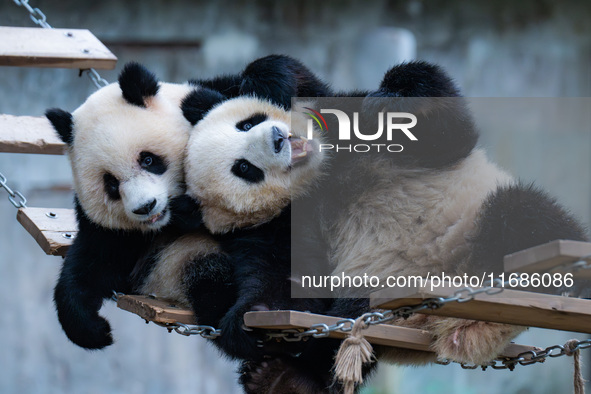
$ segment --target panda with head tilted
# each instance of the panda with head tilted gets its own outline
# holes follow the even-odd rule
[[[181,99],[194,88],[187,85],[160,83],[152,73],[137,63],[128,63],[122,71],[118,83],[111,84],[97,91],[72,113],[57,109],[49,109],[45,114],[65,144],[73,173],[78,233],[65,258],[54,293],[54,298],[59,320],[68,338],[77,345],[89,349],[98,349],[109,345],[113,342],[109,322],[98,314],[104,299],[111,297],[113,291],[128,292],[131,288],[129,275],[139,257],[150,245],[155,235],[170,223],[173,216],[171,200],[184,193],[182,163],[191,126],[183,116],[180,107]]]

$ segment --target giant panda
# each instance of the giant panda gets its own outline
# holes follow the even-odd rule
[[[276,240],[282,213],[293,203],[305,208],[304,228],[289,228],[302,233],[295,248],[333,275],[417,275],[487,271],[497,273],[502,270],[502,257],[506,254],[560,238],[586,240],[583,228],[556,201],[534,186],[521,183],[489,161],[484,151],[477,147],[478,134],[470,113],[455,84],[439,67],[423,62],[412,62],[390,68],[377,90],[355,94],[365,96],[360,108],[362,113],[373,114],[379,111],[410,112],[417,116],[419,142],[394,155],[366,158],[349,155],[320,155],[318,143],[334,143],[334,134],[322,133],[304,144],[292,136],[292,155],[306,157],[308,166],[302,179],[288,171],[267,171],[267,163],[275,159],[273,134],[267,131],[267,145],[242,141],[256,140],[270,117],[269,103],[254,97],[239,97],[218,103],[197,123],[188,149],[186,163],[188,194],[200,202],[203,222],[223,246],[215,254],[217,259],[194,260],[186,273],[185,282],[187,298],[201,322],[226,327],[226,335],[245,340],[215,339],[230,356],[255,361],[262,351],[251,346],[256,335],[239,330],[244,311],[295,307],[302,301],[289,299],[278,284],[297,283],[297,276],[282,263],[272,267],[259,263],[249,252]],[[390,324],[426,329],[434,335],[433,353],[376,347],[378,359],[405,364],[423,364],[441,357],[463,362],[480,363],[492,360],[524,327],[424,315],[414,315],[406,319],[398,319]],[[244,365],[241,379],[247,392],[321,392],[340,389],[332,381],[330,370],[336,348],[333,341],[321,339],[298,351],[299,356],[283,355]],[[356,317],[368,311],[367,294],[351,293],[342,288],[341,297],[330,303],[301,303],[334,316]],[[293,119],[296,112],[277,106],[272,110],[286,112],[277,119],[291,118],[291,135],[304,136],[306,125]],[[222,300],[216,306],[207,303],[220,293]],[[293,188],[293,194],[281,193],[286,184]],[[397,98],[385,104],[380,98]],[[264,186],[274,184],[271,194]],[[254,207],[263,207],[262,217]],[[272,347],[268,354],[281,353]],[[219,312],[227,307],[229,315]]]
[[[145,294],[152,293],[192,307],[198,324],[214,326],[223,333],[212,342],[228,357],[242,361],[242,376],[248,376],[251,367],[261,362],[270,354],[297,354],[310,346],[308,342],[289,344],[266,341],[266,332],[262,330],[244,330],[243,315],[249,311],[292,309],[324,313],[333,300],[313,297],[295,299],[291,297],[292,272],[290,262],[291,234],[291,202],[308,193],[324,170],[323,153],[318,151],[314,141],[306,142],[304,137],[306,118],[299,112],[294,112],[268,99],[250,95],[228,99],[220,95],[217,103],[211,103],[212,93],[199,89],[183,101],[183,112],[195,126],[188,143],[185,164],[187,195],[199,202],[202,222],[207,230],[184,235],[161,248],[152,256],[151,270],[139,290]],[[327,339],[325,343],[336,349],[340,341]],[[309,383],[302,379],[301,387],[309,387]],[[204,102],[210,102],[211,108],[205,109]],[[330,362],[324,368],[328,374],[330,370]]]
[[[456,86],[440,67],[424,62],[410,62],[393,67],[385,75],[378,89],[367,93],[365,98],[344,111],[357,112],[370,131],[376,128],[375,115],[380,112],[413,113],[418,121],[412,130],[419,140],[411,143],[402,132],[386,143],[404,143],[404,150],[391,154],[365,155],[334,152],[328,159],[328,172],[306,197],[292,205],[292,214],[305,229],[304,236],[292,239],[295,249],[325,257],[334,276],[377,276],[383,280],[388,276],[416,275],[501,273],[504,255],[557,239],[587,240],[585,232],[575,219],[552,198],[535,186],[518,181],[489,161],[484,151],[477,147],[478,133],[470,113]],[[421,365],[442,358],[477,364],[488,362],[498,355],[513,338],[526,328],[517,326],[417,314],[406,319],[400,318],[389,324],[428,330],[434,338],[431,352],[375,347],[377,359],[395,363]],[[299,357],[278,357],[251,367],[243,380],[251,392],[325,392],[329,386],[338,392],[340,386],[331,384],[332,379],[325,369],[333,359],[335,349],[319,340]],[[370,310],[366,297],[376,288],[337,288],[338,297],[325,313],[334,316],[357,317]],[[336,133],[323,133],[321,143],[334,146],[339,142]],[[339,129],[331,116],[325,115],[329,130]],[[373,367],[369,364],[364,372],[369,373]],[[306,384],[306,389],[291,389]],[[337,100],[328,103],[338,105]]]
[[[187,84],[160,83],[153,73],[137,63],[128,63],[120,73],[118,82],[102,88],[93,94],[77,109],[72,113],[59,109],[49,109],[45,114],[67,147],[67,153],[72,167],[75,195],[74,203],[78,225],[78,233],[64,260],[54,292],[54,299],[59,321],[68,338],[77,345],[87,349],[100,349],[113,343],[109,322],[98,314],[104,299],[111,297],[113,292],[128,292],[131,288],[129,276],[139,257],[149,246],[156,234],[169,225],[174,215],[171,201],[184,193],[182,163],[191,125],[183,116],[180,107],[181,99],[195,88]]]

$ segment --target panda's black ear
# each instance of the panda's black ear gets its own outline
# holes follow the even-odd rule
[[[423,61],[412,61],[414,62],[403,63],[393,67],[387,71],[382,81],[379,89],[369,96],[378,97],[456,97],[460,96],[460,92],[452,80],[440,66]]]
[[[58,134],[58,135],[63,142],[71,146],[74,137],[73,132],[73,125],[72,114],[66,111],[57,108],[53,108],[46,111],[45,115],[51,123]]]
[[[328,85],[323,82],[298,60],[285,55],[270,55],[254,61],[247,66],[241,75],[243,79],[240,90],[240,95],[251,95],[270,100],[275,104],[287,109],[291,108],[291,97],[324,97],[329,96],[331,91]]]
[[[205,88],[199,88],[192,91],[182,100],[181,107],[183,114],[188,121],[193,125],[200,121],[205,115],[210,110],[217,104],[227,99],[219,92]]]
[[[125,65],[119,76],[119,83],[123,96],[128,103],[142,107],[146,107],[146,98],[156,95],[159,88],[158,81],[155,75],[139,63],[131,62]]]

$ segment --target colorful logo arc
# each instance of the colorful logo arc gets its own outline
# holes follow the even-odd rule
[[[310,111],[312,111],[312,113],[308,112],[306,112],[306,114],[312,117],[320,127],[321,131],[325,131],[324,130],[328,131],[328,128],[327,123],[322,115],[318,112],[308,107],[304,107],[304,109],[306,109]],[[322,120],[322,123],[319,121]],[[323,126],[324,123],[324,128]]]

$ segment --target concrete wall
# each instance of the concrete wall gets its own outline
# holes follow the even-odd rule
[[[455,77],[467,96],[494,97],[591,97],[591,3],[584,1],[396,1],[215,1],[66,1],[31,0],[32,6],[42,8],[53,27],[90,28],[120,59],[116,70],[100,73],[113,82],[125,61],[142,61],[164,80],[177,81],[237,71],[254,58],[276,52],[298,57],[334,86],[343,89],[374,86],[389,65],[413,57],[440,63]],[[155,393],[180,390],[202,393],[238,392],[232,365],[219,357],[202,339],[179,337],[108,304],[103,310],[115,329],[116,344],[103,352],[85,352],[68,342],[60,328],[50,299],[61,259],[44,255],[32,239],[14,220],[15,212],[0,191],[0,393]],[[473,106],[483,125],[482,144],[502,167],[527,180],[535,180],[561,199],[587,225],[591,223],[590,118],[578,118],[578,126],[563,127],[560,119],[569,107],[589,108],[589,101],[553,102],[554,113],[542,104],[528,106],[534,113],[527,124],[504,104],[504,115],[495,119],[487,109],[490,102],[479,100]],[[562,358],[510,373],[506,371],[465,371],[454,365],[414,369],[383,366],[368,392],[549,393],[568,391],[571,383],[571,360]],[[74,110],[95,89],[86,77],[79,79],[76,70],[39,69],[2,67],[0,71],[0,111],[7,114],[40,116],[48,106]],[[71,175],[66,158],[31,155],[0,154],[0,171],[8,177],[11,186],[28,196],[30,206],[71,207]],[[583,335],[532,329],[518,341],[543,347]],[[7,0],[0,5],[0,26],[33,26],[24,9]]]

